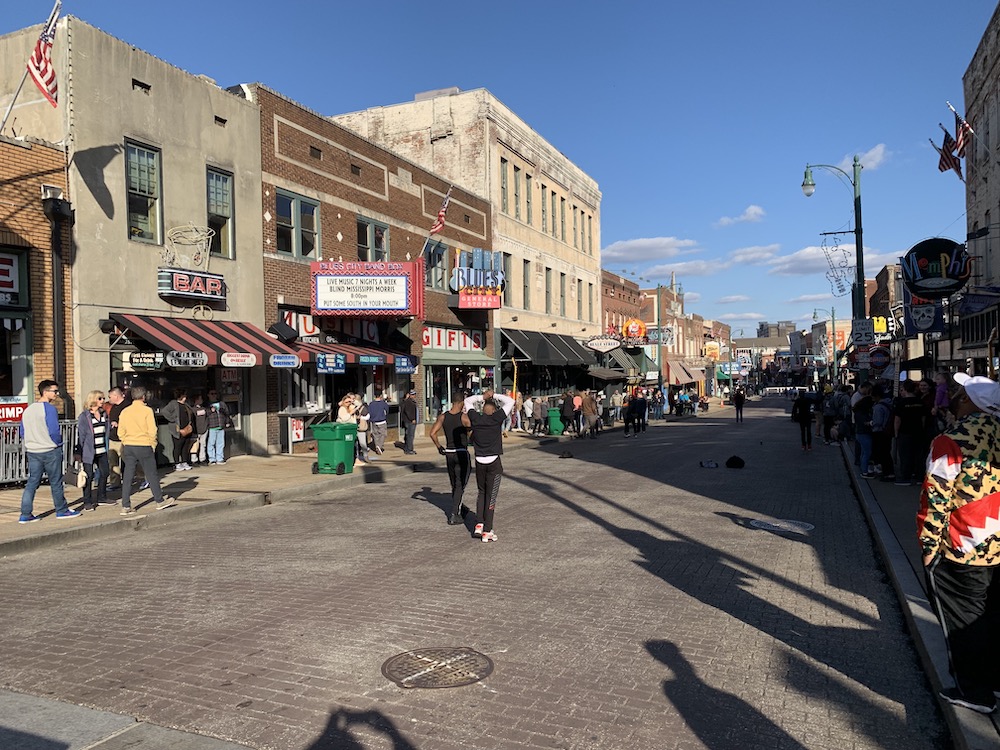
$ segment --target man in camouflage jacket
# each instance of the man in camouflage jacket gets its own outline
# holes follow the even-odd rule
[[[955,374],[956,389],[952,392],[951,407],[957,418],[955,425],[932,440],[917,520],[919,540],[932,599],[947,641],[955,688],[942,691],[941,697],[953,704],[988,714],[997,709],[994,691],[1000,688],[1000,575],[995,575],[1000,559],[1000,384],[987,378]]]

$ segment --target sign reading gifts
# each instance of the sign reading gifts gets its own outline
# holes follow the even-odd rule
[[[432,326],[424,326],[422,334],[422,344],[424,349],[480,352],[484,352],[485,332],[480,330],[449,328]]]
[[[387,317],[424,317],[424,286],[425,264],[422,258],[416,261],[387,262],[314,262],[310,264],[312,283],[312,315],[343,316],[365,315]]]

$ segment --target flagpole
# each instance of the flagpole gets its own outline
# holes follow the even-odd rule
[[[28,65],[26,62],[24,71],[20,82],[9,104],[0,124],[0,134],[2,134],[11,113],[14,105],[19,95],[22,90],[28,74]],[[43,27],[46,28],[52,23],[53,17],[57,15],[61,5],[62,0],[56,0],[52,10]],[[34,50],[33,46],[32,55]]]

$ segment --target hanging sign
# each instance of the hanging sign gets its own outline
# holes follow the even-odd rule
[[[178,351],[172,350],[166,354],[166,364],[172,368],[203,368],[208,366],[208,356],[205,352],[195,351]]]
[[[321,374],[346,374],[346,355],[339,353],[333,353],[331,354],[318,354],[316,360],[317,372]]]
[[[301,361],[297,355],[291,354],[282,354],[276,353],[270,355],[269,362],[270,366],[274,368],[291,369],[296,369],[300,367]]]
[[[943,299],[965,287],[972,273],[972,258],[967,251],[965,246],[947,238],[931,238],[914,245],[900,261],[900,267],[904,286],[914,295],[932,300]]]
[[[412,357],[404,355],[395,355],[395,368],[397,374],[414,374],[416,371],[416,366],[415,359]]]
[[[140,352],[137,351],[128,353],[128,360],[129,364],[133,370],[152,371],[160,370],[164,367],[165,358],[163,352]]]
[[[601,335],[593,337],[586,341],[585,345],[589,348],[595,351],[605,353],[618,349],[622,346],[622,342],[619,337],[610,335]]]
[[[246,368],[255,366],[258,362],[255,354],[247,352],[224,352],[219,359],[223,367],[238,368]]]

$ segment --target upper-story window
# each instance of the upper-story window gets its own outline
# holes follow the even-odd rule
[[[509,213],[508,192],[508,160],[501,158],[500,163],[500,177],[501,199],[501,210],[504,214]]]
[[[548,232],[547,187],[543,183],[541,186],[541,230],[544,234]]]
[[[209,228],[214,231],[210,250],[211,254],[229,258],[233,258],[234,252],[233,178],[230,174],[210,167],[207,171],[207,221]]]
[[[358,261],[382,262],[389,260],[389,234],[387,225],[360,217],[357,221],[357,237]]]
[[[520,168],[515,165],[513,169],[514,181],[514,215],[516,219],[521,219],[521,193],[522,171]]]
[[[432,242],[427,245],[426,287],[440,291],[448,291],[448,247],[442,242]]]
[[[320,258],[319,216],[319,203],[294,194],[276,191],[276,247],[278,252],[292,257],[315,260]]]
[[[161,165],[161,155],[160,150],[126,141],[126,166],[129,239],[154,244],[162,244]]]
[[[529,226],[533,224],[532,198],[533,177],[529,174],[525,174],[525,203],[526,207],[525,220]]]

